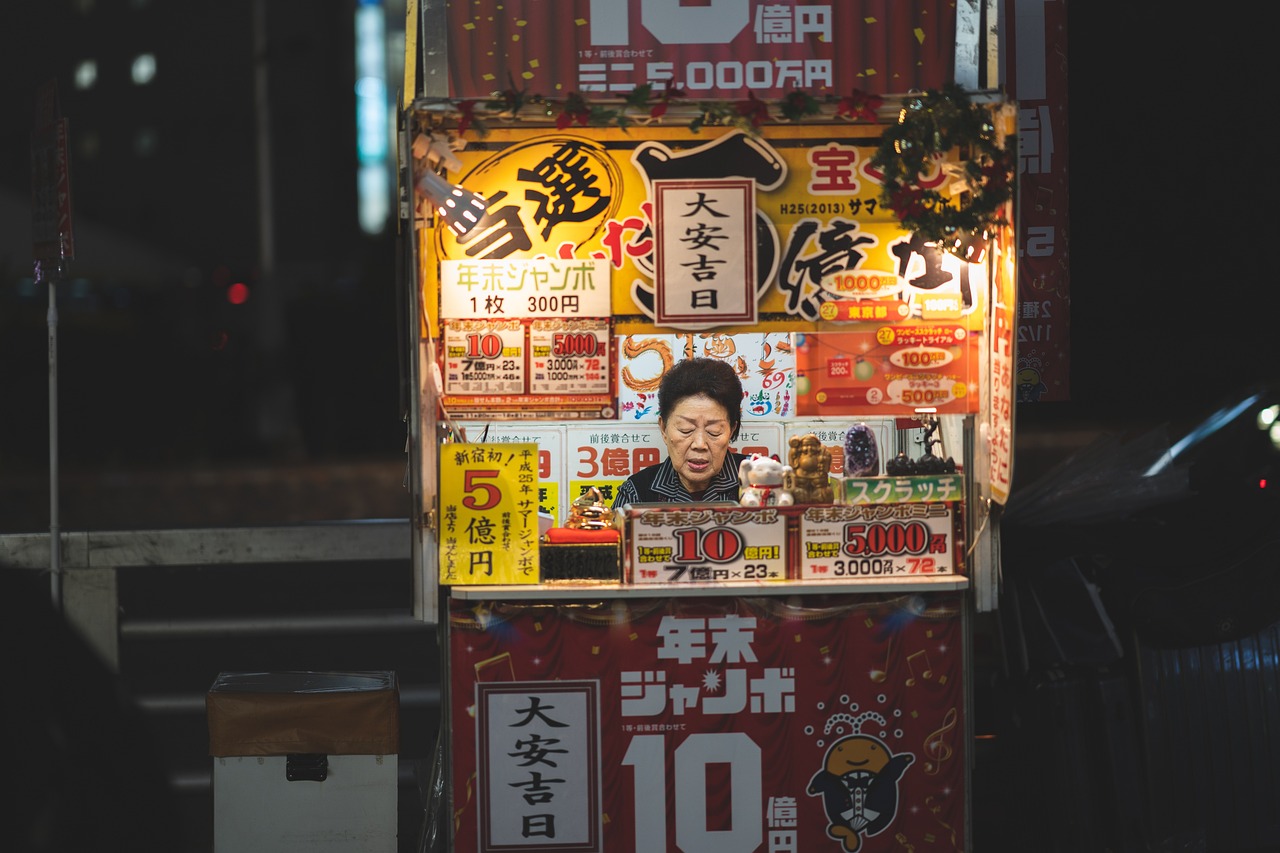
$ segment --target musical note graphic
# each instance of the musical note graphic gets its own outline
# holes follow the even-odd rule
[[[509,651],[475,664],[474,669],[477,682],[515,681],[514,669]],[[505,672],[501,669],[494,671],[491,667],[505,667]]]
[[[893,635],[890,635],[889,642],[886,651],[885,661],[882,668],[870,670],[869,676],[872,681],[878,683],[883,683],[887,677],[887,671],[892,650],[893,640]]]
[[[933,675],[932,668],[926,650],[921,650],[908,655],[907,660],[908,666],[911,674],[906,680],[906,685],[910,687],[915,685],[916,681],[916,670],[915,661],[919,658],[924,657],[923,667],[919,677],[927,680],[932,679]]]
[[[942,827],[948,831],[950,842],[953,850],[960,850],[958,836],[956,829],[940,818],[943,811],[941,804],[937,804],[934,796],[931,795],[925,798],[925,803],[926,807]]]
[[[942,726],[928,735],[924,740],[923,751],[930,760],[926,761],[923,768],[925,773],[929,775],[937,775],[940,771],[941,765],[952,757],[954,753],[953,748],[946,742],[946,734],[956,728],[958,717],[957,709],[953,707],[944,716]]]

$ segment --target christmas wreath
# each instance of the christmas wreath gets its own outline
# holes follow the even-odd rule
[[[945,250],[962,255],[971,250],[974,239],[983,240],[994,226],[1007,224],[1002,212],[1013,191],[1013,171],[1016,160],[1013,135],[1001,146],[989,110],[973,103],[963,89],[955,84],[905,97],[897,124],[887,128],[869,165],[883,174],[881,202],[893,211],[904,229],[914,232]],[[921,186],[921,177],[936,170],[947,151],[958,147],[963,161],[941,167],[964,187],[956,207],[936,189]]]

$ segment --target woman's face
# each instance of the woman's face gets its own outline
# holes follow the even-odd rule
[[[695,496],[707,487],[723,466],[729,446],[732,429],[729,417],[724,407],[707,396],[699,394],[680,400],[669,414],[659,422],[669,458],[685,488]]]

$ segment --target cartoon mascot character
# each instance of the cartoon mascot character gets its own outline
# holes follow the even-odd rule
[[[827,751],[823,768],[814,775],[807,789],[809,796],[821,796],[828,821],[827,836],[841,842],[844,850],[853,853],[861,847],[863,835],[875,835],[887,827],[896,817],[899,780],[915,756],[907,752],[892,756],[888,747],[876,737],[860,733],[860,725],[866,719],[878,719],[882,726],[886,722],[877,714],[869,713],[858,717],[854,727],[855,733],[835,741]]]

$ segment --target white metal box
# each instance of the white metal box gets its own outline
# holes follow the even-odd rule
[[[396,853],[398,841],[398,692],[394,672],[323,673],[221,673],[206,698],[213,766],[214,822],[214,853]]]

